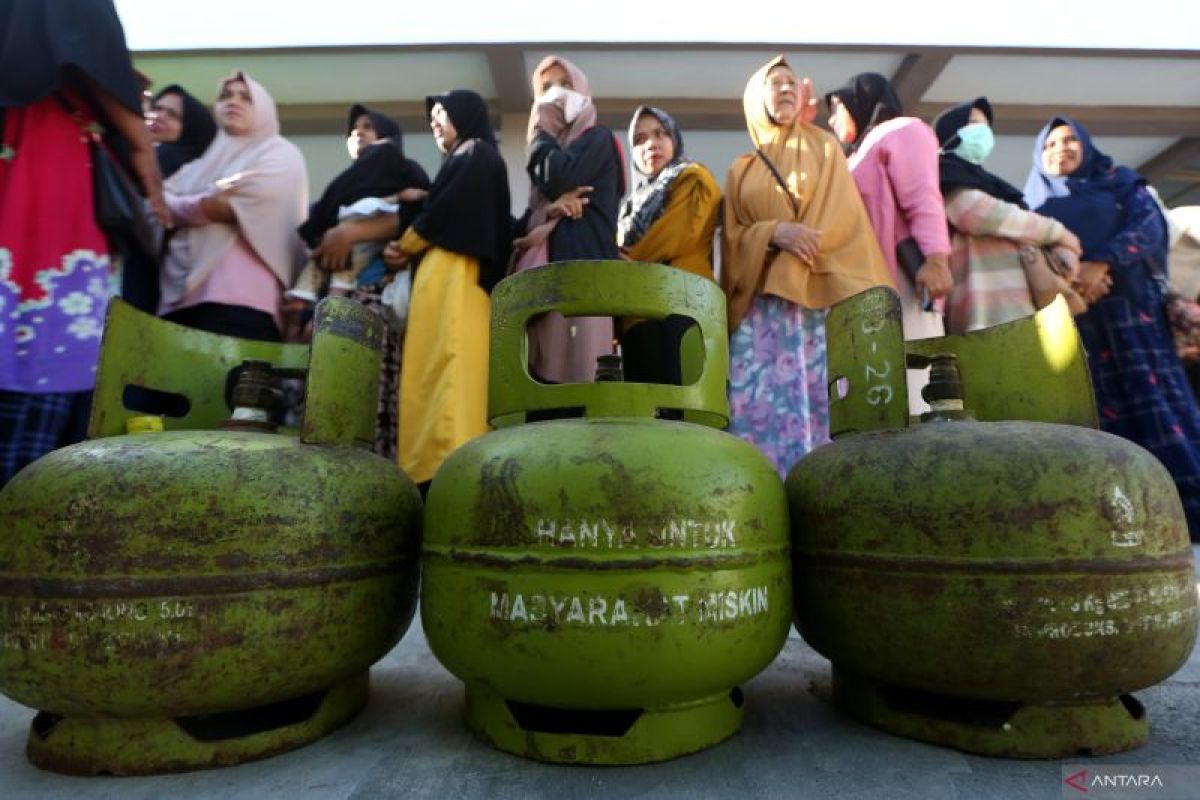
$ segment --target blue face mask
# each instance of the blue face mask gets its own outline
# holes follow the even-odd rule
[[[959,129],[957,134],[961,142],[954,148],[954,153],[972,164],[981,165],[992,151],[995,143],[994,137],[991,127],[985,123],[973,123]]]

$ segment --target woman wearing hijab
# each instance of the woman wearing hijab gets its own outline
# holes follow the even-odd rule
[[[517,251],[516,272],[550,262],[578,259],[616,259],[616,221],[619,202],[625,191],[622,160],[617,141],[609,129],[597,124],[597,115],[586,76],[571,61],[549,55],[539,63],[531,75],[534,99],[527,137],[527,169],[532,185],[528,210],[516,226],[522,236],[514,244]],[[598,356],[612,351],[613,330],[611,317],[578,317],[568,320],[556,313],[548,313],[530,328],[530,367],[539,379],[550,382],[592,382]]]
[[[155,152],[163,179],[169,178],[185,164],[199,158],[217,134],[216,122],[207,108],[180,86],[172,84],[153,97],[146,118],[151,138],[155,144]],[[135,250],[123,254],[121,298],[137,308],[151,314],[156,313],[160,302],[160,280],[157,254]]]
[[[946,332],[956,334],[993,326],[1033,314],[1037,308],[1027,275],[1045,248],[1051,249],[1070,280],[1078,270],[1079,239],[1059,221],[1027,210],[1021,192],[982,166],[995,144],[992,133],[993,111],[987,99],[983,97],[945,109],[933,122],[940,147],[940,184],[951,233],[950,269],[955,283],[946,305]]]
[[[757,151],[735,159],[727,176],[723,222],[721,283],[728,298],[731,359],[731,432],[756,445],[770,458],[782,475],[808,451],[828,441],[828,406],[824,320],[828,306],[874,286],[891,284],[889,273],[840,147],[831,135],[803,120],[799,110],[808,106],[790,66],[780,55],[756,72],[747,82],[743,100],[747,128]]]
[[[333,291],[344,292],[354,288],[367,265],[381,253],[388,240],[396,238],[415,216],[430,186],[428,176],[420,165],[404,155],[402,133],[397,123],[385,115],[357,104],[350,108],[347,125],[347,148],[354,162],[334,179],[312,207],[309,217],[297,230],[313,252],[312,259],[305,267],[288,295],[310,303],[315,302],[323,284],[327,282]],[[379,273],[373,272],[367,276],[367,282],[379,282],[383,268],[380,260]]]
[[[618,222],[618,242],[621,254],[633,261],[662,263],[713,280],[712,243],[720,205],[720,188],[706,167],[687,158],[681,134],[674,120],[664,110],[642,105],[634,112],[629,129],[633,191],[621,206]],[[644,320],[625,324],[621,335],[625,380],[681,385],[680,343],[691,322],[685,316],[673,315],[663,320]]]
[[[1143,177],[1100,152],[1080,124],[1064,117],[1055,117],[1040,131],[1033,153],[1034,164],[1025,187],[1025,200],[1035,211],[1063,222],[1080,240],[1082,256],[1077,282],[1090,307],[1075,319],[1087,353],[1102,430],[1127,438],[1152,452],[1171,472],[1183,501],[1193,542],[1200,539],[1200,414],[1177,355],[1163,307],[1167,234],[1166,223]]]
[[[330,183],[298,231],[312,249],[310,265],[313,269],[310,297],[297,297],[294,288],[284,306],[286,340],[305,341],[305,325],[319,287],[330,272],[332,289],[340,272],[355,260],[370,262],[357,272],[351,269],[354,285],[347,295],[390,322],[381,297],[391,275],[376,256],[413,221],[431,184],[422,166],[404,156],[402,130],[392,118],[358,103],[348,110],[346,148],[354,163]],[[390,323],[383,330],[374,452],[393,461],[397,455],[400,371],[403,333]],[[304,271],[295,283],[300,288],[305,283]],[[358,207],[371,213],[357,213],[354,206]]]
[[[97,225],[93,189],[93,157],[88,138],[103,139],[98,143],[131,170],[161,222],[167,219],[153,146],[142,115],[140,90],[116,10],[110,0],[11,0],[0,7],[0,64],[5,65],[0,87],[0,487],[20,469],[51,450],[81,440],[85,434],[107,305],[119,284],[115,260],[117,250]]]
[[[217,135],[216,122],[206,106],[179,85],[173,84],[161,90],[152,99],[148,125],[163,179],[169,178],[185,164],[201,156]]]
[[[221,81],[215,112],[221,131],[202,157],[184,166],[164,185],[175,225],[163,267],[160,312],[166,319],[198,329],[249,339],[281,341],[278,319],[280,297],[305,255],[304,246],[296,232],[307,207],[307,172],[300,150],[281,136],[274,101],[260,84],[241,71]]]
[[[915,117],[904,117],[901,102],[887,78],[876,73],[855,74],[847,86],[826,95],[830,124],[848,154],[850,169],[865,205],[891,277],[900,294],[906,340],[941,336],[944,332],[940,313],[933,310],[933,301],[947,294],[953,285],[947,262],[951,250],[941,194],[938,185],[938,146],[931,127]],[[916,413],[928,409],[919,392],[928,379],[927,372],[909,371],[909,412]]]
[[[490,290],[504,274],[511,248],[510,200],[506,167],[497,149],[484,100],[473,91],[457,90],[426,98],[434,139],[445,158],[422,209],[398,241],[390,244],[383,255],[390,268],[402,268],[421,258],[413,280],[401,375],[399,465],[424,490],[445,458],[465,442],[486,432]]]

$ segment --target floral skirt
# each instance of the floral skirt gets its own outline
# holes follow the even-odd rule
[[[762,295],[755,300],[750,311],[731,337],[730,397],[731,415],[730,432],[753,444],[770,459],[782,478],[808,452],[829,441],[829,402],[827,384],[825,311],[807,309],[777,297]]]

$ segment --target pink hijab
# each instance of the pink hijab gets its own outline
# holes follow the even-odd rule
[[[527,144],[532,143],[540,131],[555,137],[561,147],[565,148],[597,123],[597,112],[590,93],[590,84],[585,74],[574,63],[555,55],[548,55],[535,67],[531,79],[534,101],[527,130]],[[530,210],[526,236],[522,238],[520,250],[516,252],[514,272],[546,263],[548,259],[548,239],[559,220],[547,220],[547,209],[551,201],[534,185],[530,191],[528,206]],[[573,90],[587,97],[586,105],[571,124],[567,124],[561,101],[547,107],[536,100],[542,93],[541,84],[543,74],[557,64],[569,74]]]
[[[530,366],[541,379],[556,382],[592,382],[597,356],[611,352],[613,337],[612,317],[575,317],[569,321],[556,311],[538,317],[530,327],[529,345]],[[591,97],[589,83],[583,72],[568,60],[552,55],[543,59],[531,73],[534,98],[526,140],[531,144],[542,130],[554,137],[564,149],[597,123],[597,112]],[[528,231],[514,252],[513,273],[545,264],[549,261],[549,238],[560,219],[548,219],[549,200],[534,186],[530,191]],[[555,65],[562,67],[569,75],[573,90],[587,98],[578,115],[570,124],[566,123],[563,100],[550,105],[538,103],[543,73]]]
[[[227,196],[237,217],[237,226],[220,223],[178,229],[172,237],[167,258],[163,266],[162,304],[171,305],[205,282],[242,235],[256,255],[270,268],[283,286],[290,286],[296,269],[307,255],[296,229],[306,219],[308,202],[306,165],[303,156],[295,146],[281,136],[275,102],[262,86],[240,70],[219,83],[218,95],[231,81],[244,81],[251,93],[253,118],[250,131],[244,136],[233,136],[222,129],[201,157],[185,165],[163,185],[166,190],[177,195],[194,195],[214,190],[217,181],[240,174],[236,190]]]
[[[532,90],[535,101],[533,106],[527,132],[527,143],[532,143],[540,129],[554,136],[562,147],[567,146],[596,124],[597,120],[597,112],[591,97],[590,84],[586,76],[578,67],[568,60],[555,55],[548,55],[535,67],[531,78]],[[543,74],[553,66],[558,66],[568,73],[574,91],[586,97],[587,101],[579,115],[568,125],[565,119],[561,102],[554,104],[559,113],[550,115],[539,114],[537,98],[542,94],[541,84]]]

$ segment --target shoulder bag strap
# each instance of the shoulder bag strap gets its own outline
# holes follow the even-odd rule
[[[756,148],[756,153],[769,170],[789,201],[797,218],[800,216],[800,210],[796,199],[787,184],[778,170],[761,148]]]

